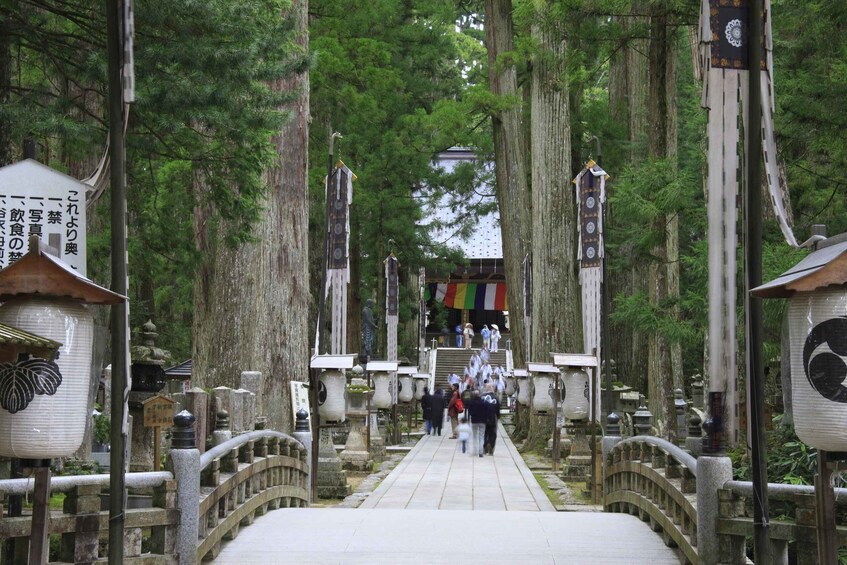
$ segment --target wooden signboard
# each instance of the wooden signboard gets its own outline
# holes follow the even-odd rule
[[[161,395],[157,395],[142,402],[143,414],[143,426],[154,428],[154,471],[160,471],[160,460],[161,428],[173,426],[174,410],[175,401]]]

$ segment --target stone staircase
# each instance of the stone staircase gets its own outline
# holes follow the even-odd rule
[[[450,348],[438,347],[436,356],[435,367],[434,387],[436,390],[440,388],[445,391],[445,395],[449,391],[450,387],[447,380],[447,376],[451,373],[455,372],[461,378],[464,373],[464,369],[468,364],[471,356],[474,351],[479,351],[479,348],[468,349]],[[502,365],[504,369],[507,367],[506,352],[504,349],[500,349],[497,353],[490,353],[489,363],[493,366]]]

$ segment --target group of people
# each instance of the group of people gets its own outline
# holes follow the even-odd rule
[[[499,343],[501,336],[498,325],[492,324],[490,329],[485,323],[480,331],[483,342],[483,348],[490,351],[495,352],[499,351]],[[456,334],[456,345],[458,348],[471,349],[472,341],[475,335],[472,323],[467,323],[463,326],[459,323],[455,328]]]
[[[469,452],[482,458],[485,454],[493,455],[497,437],[497,425],[499,420],[501,403],[500,398],[505,390],[505,377],[502,366],[492,367],[489,362],[489,348],[485,345],[480,351],[473,353],[461,379],[454,372],[447,377],[451,388],[449,400],[446,400],[446,411],[451,423],[451,438],[460,440],[462,453]],[[440,436],[444,419],[445,395],[441,389],[436,390],[435,394],[430,394],[428,389],[424,389],[424,393],[421,403],[426,433]]]

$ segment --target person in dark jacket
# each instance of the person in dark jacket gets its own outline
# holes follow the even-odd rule
[[[484,439],[484,451],[486,454],[493,455],[497,437],[497,426],[500,414],[500,403],[494,391],[494,387],[490,384],[486,386],[486,391],[482,398],[482,402],[485,406],[486,412]]]
[[[432,431],[433,435],[441,435],[444,418],[444,411],[445,407],[443,391],[439,388],[434,396],[433,394],[430,399],[431,419]]]
[[[466,404],[466,408],[469,414],[473,431],[473,443],[472,441],[473,452],[482,458],[484,454],[483,450],[485,434],[485,425],[487,417],[487,410],[479,391],[474,390],[469,401]]]
[[[429,388],[425,386],[423,394],[420,402],[427,436],[432,432],[432,409],[431,404],[433,396],[429,392]]]

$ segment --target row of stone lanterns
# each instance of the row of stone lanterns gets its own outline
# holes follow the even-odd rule
[[[589,397],[590,381],[589,376],[580,366],[562,365],[561,368],[555,364],[528,363],[529,369],[515,369],[512,375],[506,378],[506,393],[510,395],[517,391],[517,401],[522,405],[532,407],[533,413],[544,413],[558,409],[558,403],[562,402],[563,415],[569,420],[575,421],[588,419],[590,410]],[[558,396],[553,392],[559,390]]]

